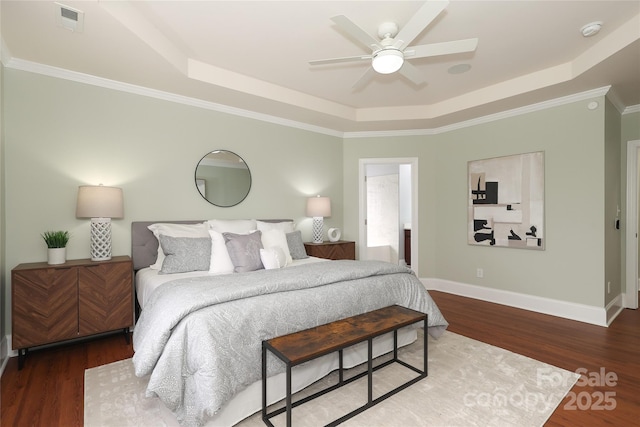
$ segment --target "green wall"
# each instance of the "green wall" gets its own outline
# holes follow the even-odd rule
[[[311,239],[311,218],[305,218],[306,197],[319,194],[331,197],[333,216],[325,220],[325,228],[342,226],[342,142],[340,138],[142,96],[11,69],[4,69],[5,145],[6,246],[11,249],[4,256],[8,270],[20,263],[46,260],[46,247],[39,234],[50,229],[68,229],[72,235],[68,248],[68,259],[89,257],[90,220],[74,218],[78,185],[102,184],[123,187],[125,218],[113,221],[113,255],[130,254],[130,222],[136,220],[156,220],[234,218],[294,218],[307,241]],[[215,149],[228,149],[242,156],[251,170],[253,180],[250,193],[242,203],[234,207],[222,208],[211,205],[199,195],[194,182],[194,171],[199,160],[208,152]],[[5,334],[10,326],[10,285],[5,287]],[[8,285],[10,271],[6,271],[5,280]]]
[[[626,114],[622,116],[621,124],[622,132],[622,140],[623,146],[626,150],[626,142],[633,140],[640,140],[640,111],[632,113]]]
[[[419,158],[419,277],[440,279],[598,307],[607,304],[606,281],[620,287],[620,232],[612,232],[611,204],[619,202],[622,178],[616,158],[625,157],[619,139],[640,138],[637,124],[640,113],[621,117],[603,96],[448,132],[416,136],[340,138],[167,101],[7,68],[2,73],[4,113],[0,121],[4,138],[3,195],[5,199],[3,241],[7,248],[0,255],[4,262],[4,334],[10,333],[9,270],[19,263],[46,260],[46,248],[39,234],[50,229],[67,229],[73,234],[67,253],[70,259],[89,257],[89,220],[74,218],[77,186],[98,183],[123,187],[125,199],[125,219],[113,221],[113,254],[130,254],[130,222],[136,220],[231,218],[294,218],[306,239],[311,239],[311,219],[304,217],[305,197],[317,194],[331,196],[333,217],[325,219],[325,227],[342,227],[344,239],[358,240],[358,168],[360,158]],[[545,151],[545,252],[467,245],[467,161],[535,151]],[[250,194],[240,205],[230,208],[217,208],[202,199],[194,186],[194,168],[203,155],[214,149],[228,149],[242,156],[251,169],[253,181]],[[594,99],[601,106],[591,111],[585,106]],[[476,268],[484,269],[484,279],[475,278]]]
[[[358,192],[357,170],[359,158],[380,157],[419,157],[419,278],[436,278],[599,307],[603,307],[604,259],[604,200],[605,186],[604,141],[604,98],[598,96],[599,108],[593,111],[586,108],[588,100],[435,135],[389,138],[363,138],[345,139],[344,147],[345,200],[357,200]],[[534,151],[545,151],[545,223],[546,251],[535,251],[467,245],[467,161]],[[345,229],[357,230],[358,222],[357,206],[345,206]],[[476,268],[484,268],[484,279],[475,278]]]

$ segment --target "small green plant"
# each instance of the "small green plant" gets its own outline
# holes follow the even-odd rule
[[[68,231],[48,231],[44,233],[43,232],[42,236],[46,243],[48,248],[65,248],[70,238],[70,235]]]

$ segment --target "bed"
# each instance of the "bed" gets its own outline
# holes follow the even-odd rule
[[[264,340],[394,304],[429,313],[428,333],[437,338],[445,331],[447,322],[416,276],[406,267],[378,261],[330,261],[306,256],[300,233],[291,220],[209,220],[198,221],[132,222],[132,254],[136,283],[136,297],[141,311],[134,330],[134,367],[137,377],[148,377],[147,397],[157,396],[173,413],[182,425],[231,426],[261,409],[261,344]],[[338,368],[338,355],[329,355],[299,367],[293,375],[293,390],[298,391]],[[268,360],[269,395],[272,404],[285,396],[284,366],[273,358]],[[366,360],[366,344],[344,351],[345,367],[355,366]],[[383,336],[374,343],[374,356],[388,353],[394,345],[391,336]],[[399,335],[399,345],[407,345],[416,340],[416,329],[405,328]]]

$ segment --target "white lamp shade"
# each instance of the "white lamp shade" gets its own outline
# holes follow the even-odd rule
[[[331,217],[331,203],[329,197],[322,197],[318,196],[316,197],[311,197],[307,199],[306,214],[309,217]]]
[[[393,73],[397,71],[402,67],[404,60],[402,52],[396,49],[385,49],[377,53],[372,60],[372,66],[377,73],[384,74],[388,74]]]
[[[76,218],[123,218],[123,197],[122,188],[101,186],[80,186],[78,190],[76,213]]]

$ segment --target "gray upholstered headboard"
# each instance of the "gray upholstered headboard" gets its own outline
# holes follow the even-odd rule
[[[157,223],[192,224],[203,222],[205,220],[183,220],[179,221],[134,221],[131,225],[131,238],[132,246],[131,251],[134,271],[138,271],[155,263],[157,257],[158,241],[152,232],[148,228],[149,225]],[[262,219],[259,221],[270,222],[274,222],[293,221],[290,219]]]
[[[134,271],[147,267],[155,263],[159,244],[157,239],[154,235],[152,231],[148,229],[149,225],[156,223],[194,224],[203,222],[205,220],[186,220],[184,221],[134,221],[131,225],[131,236],[132,246],[131,251]]]

